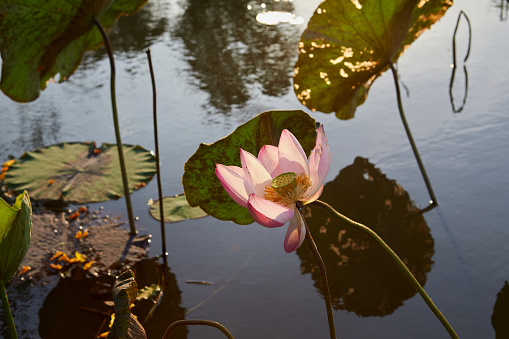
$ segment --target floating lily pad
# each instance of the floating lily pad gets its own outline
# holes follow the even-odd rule
[[[201,144],[198,149],[188,160],[185,165],[183,179],[183,185],[186,198],[190,206],[194,207],[198,206],[209,215],[221,220],[231,220],[238,224],[249,224],[254,222],[247,209],[237,204],[226,192],[215,173],[215,164],[241,166],[239,147],[257,156],[262,146],[268,144],[277,146],[282,131],[287,128],[294,134],[308,155],[315,144],[316,138],[316,123],[308,114],[300,110],[292,111],[270,111],[262,113],[240,126],[231,134],[211,144]]]
[[[88,203],[97,202],[120,198],[124,194],[119,163],[117,145],[104,143],[101,148],[95,148],[95,142],[87,143],[62,143],[42,148],[26,153],[10,167],[6,173],[5,180],[8,189],[17,191],[28,190],[31,194],[32,199],[41,200],[59,200],[72,203]],[[155,175],[155,157],[147,150],[139,146],[123,145],[123,149],[130,188],[130,192],[143,186]]]
[[[21,102],[34,101],[39,95],[41,90],[45,89],[47,81],[59,73],[59,82],[66,80],[78,66],[85,51],[98,48],[104,42],[98,29],[94,27],[94,19],[98,20],[105,29],[109,30],[121,15],[135,13],[147,0],[1,0],[0,5],[0,50],[2,58],[2,77],[0,83],[1,90],[12,99]]]
[[[396,62],[398,58],[420,34],[443,16],[445,12],[452,4],[452,0],[431,0],[427,1],[407,0],[381,1],[377,0],[350,1],[326,0],[317,8],[301,38],[299,45],[300,54],[295,67],[294,90],[299,100],[309,108],[326,113],[335,112],[339,119],[349,119],[353,117],[357,106],[365,101],[369,89],[374,80],[388,68],[390,63]]]
[[[184,195],[183,194],[170,197],[163,197],[164,222],[172,223],[188,219],[192,219],[201,218],[207,216],[207,214],[201,208],[197,207],[190,207]],[[159,200],[149,202],[150,206],[149,212],[152,217],[157,220],[161,220]]]

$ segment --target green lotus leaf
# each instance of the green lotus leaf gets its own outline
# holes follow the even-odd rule
[[[18,196],[14,204],[11,206],[4,200],[0,197],[0,280],[7,282],[13,277],[26,254],[31,242],[32,222],[32,212],[31,203],[27,191]]]
[[[78,66],[85,51],[99,48],[103,41],[99,30],[94,27],[94,20],[98,20],[105,29],[109,30],[121,15],[133,14],[146,3],[146,0],[1,0],[0,5],[0,51],[3,63],[0,85],[1,90],[13,100],[21,102],[33,101],[40,95],[40,91],[46,88],[47,81],[56,75],[60,73],[59,82],[66,80]]]
[[[31,192],[32,199],[43,200],[59,200],[72,203],[90,203],[116,199],[124,195],[118,156],[118,150],[115,144],[103,144],[101,148],[95,148],[94,142],[82,143],[62,143],[34,150],[26,153],[12,165],[6,173],[5,180],[8,190],[20,191],[27,190]],[[155,157],[147,150],[139,146],[127,145],[123,144],[123,150],[130,188],[130,192],[143,186],[155,175]]]
[[[327,113],[335,112],[337,117],[341,119],[353,118],[356,108],[364,102],[373,81],[387,69],[390,63],[395,63],[399,57],[420,34],[443,16],[445,12],[452,4],[452,0],[395,0],[391,1],[369,0],[355,0],[349,1],[327,0],[321,3],[310,20],[307,28],[302,35],[299,44],[299,57],[295,65],[294,90],[301,103],[311,109]]]
[[[215,164],[241,166],[239,147],[257,156],[262,146],[268,144],[277,146],[282,131],[287,128],[295,135],[308,155],[311,150],[315,145],[316,137],[316,123],[308,114],[300,110],[291,111],[270,111],[262,113],[240,126],[229,135],[211,144],[201,144],[198,149],[187,161],[184,168],[183,183],[185,196],[190,206],[194,207],[198,206],[209,215],[221,220],[230,220],[238,224],[249,224],[254,222],[247,209],[235,203],[226,192],[215,174]]]
[[[192,219],[201,218],[207,216],[207,214],[201,208],[197,207],[190,207],[184,195],[179,195],[168,197],[163,197],[164,222],[172,223],[188,219]],[[161,218],[159,200],[155,201],[150,201],[150,205],[149,212],[152,217],[160,222]]]
[[[132,338],[137,339],[146,339],[147,337],[145,331],[141,325],[133,315],[130,310],[130,305],[135,302],[138,294],[138,287],[133,274],[132,270],[127,270],[117,277],[113,290],[115,315],[115,319],[107,338],[114,339]]]

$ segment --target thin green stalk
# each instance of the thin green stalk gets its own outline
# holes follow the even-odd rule
[[[12,315],[10,308],[8,299],[5,287],[4,281],[0,279],[0,292],[5,316],[11,339],[17,339],[17,333]]]
[[[151,78],[153,93],[153,116],[154,128],[155,150],[156,165],[157,181],[159,200],[160,216],[160,223],[162,246],[162,251],[163,261],[166,269],[168,267],[167,260],[166,242],[163,203],[163,197],[161,180],[160,163],[158,140],[157,113],[157,108],[156,101],[157,103],[155,78],[153,68],[150,49],[147,49],[146,54],[147,54]]]
[[[458,339],[458,337],[454,330],[447,320],[435,305],[417,280],[398,256],[375,232],[368,227],[360,223],[354,221],[336,211],[333,207],[326,203],[318,200],[311,203],[326,209],[339,219],[346,222],[355,227],[366,232],[374,238],[391,257],[395,262],[405,276],[411,283],[421,296],[431,310],[439,320],[452,338]]]
[[[392,63],[393,62],[389,62],[389,65],[392,71],[394,79],[396,90],[398,106],[400,114],[405,130],[413,151],[416,159],[424,180],[431,199],[429,204],[432,206],[437,206],[437,201],[432,188],[422,161],[414,141],[409,127],[406,120],[403,109],[400,90],[397,72]]]
[[[306,240],[310,249],[318,264],[322,282],[327,313],[330,335],[331,339],[336,339],[335,327],[334,322],[330,293],[326,271],[326,269],[322,258],[311,235],[310,231],[303,217],[302,219],[306,229]],[[300,214],[300,207],[299,212]]]
[[[114,59],[110,42],[108,36],[100,23],[97,19],[92,20],[99,30],[102,36],[109,56],[111,72],[111,98],[113,117],[116,139],[118,152],[121,171],[124,192],[128,214],[130,229],[130,235],[136,235],[136,230],[130,195],[128,180],[123,151],[118,118],[116,101],[115,78],[115,68]]]
[[[187,320],[180,320],[173,323],[168,327],[164,334],[163,339],[169,339],[172,331],[178,326],[199,325],[209,326],[214,327],[218,329],[229,339],[234,339],[233,335],[228,331],[228,329],[221,324],[217,322],[209,320],[193,319]]]

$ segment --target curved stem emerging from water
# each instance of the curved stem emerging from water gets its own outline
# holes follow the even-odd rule
[[[172,331],[178,326],[197,325],[201,325],[214,327],[220,330],[229,339],[234,339],[233,335],[228,331],[228,329],[221,324],[217,322],[209,320],[195,319],[190,319],[188,320],[182,320],[176,321],[170,325],[167,329],[164,334],[163,339],[169,339]]]
[[[130,235],[134,236],[136,233],[134,218],[130,196],[128,180],[123,151],[118,118],[116,102],[115,77],[115,67],[112,49],[108,36],[100,23],[97,19],[92,20],[101,33],[109,56],[111,72],[111,97],[113,117],[116,139],[122,178],[124,192],[128,214],[130,229]]]
[[[17,339],[17,333],[12,315],[10,308],[8,299],[5,287],[4,281],[0,279],[0,293],[5,316],[7,325],[9,329],[10,337],[12,339]]]
[[[429,202],[430,206],[437,206],[437,201],[432,188],[429,180],[424,166],[414,141],[409,127],[406,120],[403,109],[400,90],[398,77],[397,72],[392,63],[393,62],[389,62],[389,66],[391,69],[393,74],[396,90],[397,97],[398,107],[400,114],[405,130],[413,151],[419,167],[426,185],[428,191],[430,196],[431,201]]]
[[[459,338],[454,330],[447,320],[435,305],[417,280],[398,256],[375,232],[368,227],[360,223],[354,221],[336,211],[333,207],[326,203],[319,200],[317,200],[311,203],[326,209],[339,219],[367,233],[374,238],[391,257],[405,276],[418,292],[431,310],[439,320],[452,338],[457,339]]]

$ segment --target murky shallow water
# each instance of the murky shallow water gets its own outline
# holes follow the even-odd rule
[[[408,121],[440,205],[423,216],[433,243],[429,267],[425,269],[425,289],[462,338],[488,338],[496,336],[491,320],[497,295],[509,278],[508,177],[506,173],[509,156],[509,87],[507,62],[509,23],[506,8],[499,8],[501,1],[456,1],[441,20],[414,42],[398,61],[400,75],[410,94],[403,102]],[[319,2],[299,0],[289,4],[287,9],[304,19],[305,24],[268,26],[255,22],[259,2],[201,2],[188,0],[181,3],[154,1],[133,17],[120,20],[118,32],[112,39],[117,58],[117,93],[123,142],[153,149],[152,124],[152,97],[145,48],[151,48],[158,89],[159,125],[163,189],[166,195],[182,193],[183,164],[202,142],[212,142],[230,133],[235,127],[261,112],[274,109],[305,109],[294,96],[290,77],[296,57],[296,42]],[[238,338],[326,338],[328,333],[324,302],[311,274],[307,274],[304,253],[285,254],[283,250],[284,229],[268,229],[255,225],[241,226],[208,218],[168,224],[166,232],[170,266],[181,292],[181,306],[189,311],[218,289],[218,293],[188,314],[185,318],[205,318],[221,322]],[[66,84],[50,84],[36,102],[20,105],[1,95],[0,161],[19,156],[26,150],[65,141],[115,142],[109,97],[109,67],[103,51],[88,53],[82,65]],[[388,72],[376,80],[365,103],[359,107],[354,120],[340,121],[332,115],[308,112],[325,125],[334,160],[326,182],[336,181],[342,169],[353,164],[356,157],[365,158],[389,178],[401,185],[418,207],[425,207],[429,198],[399,118],[392,76]],[[338,335],[347,338],[446,338],[447,334],[417,294],[401,302],[387,315],[360,316],[343,302],[334,312]],[[472,51],[466,64],[468,72],[468,96],[462,113],[452,113],[449,92],[452,35],[460,9],[466,12],[472,24]],[[158,235],[159,224],[148,215],[147,201],[157,196],[156,182],[152,182],[132,196],[139,229],[154,235],[150,254],[157,255],[162,251]],[[21,337],[37,338],[38,310],[42,302],[36,298],[29,311],[17,317],[16,310],[29,307],[26,301],[14,302],[14,316],[19,328],[29,324]],[[337,292],[344,296],[345,290],[351,294],[368,282],[347,275],[363,274],[364,280],[371,279],[365,271],[338,270],[331,280],[338,281]],[[214,329],[191,327],[187,338],[223,338]],[[463,22],[459,27],[457,44],[459,60],[464,54],[468,30]],[[454,92],[457,107],[461,104],[464,91],[462,71],[457,70]],[[125,213],[125,205],[123,199],[102,204],[108,209]],[[207,286],[186,284],[186,280],[207,280],[216,284]]]

